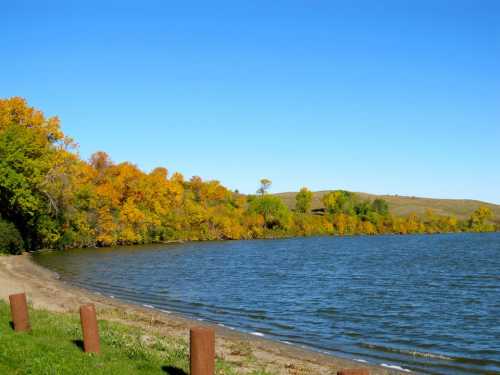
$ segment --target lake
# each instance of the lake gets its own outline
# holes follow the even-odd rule
[[[197,242],[181,244],[75,250],[37,254],[34,261],[56,272],[69,283],[124,300],[220,324],[256,335],[375,364],[395,365],[418,372],[441,374],[500,373],[500,233],[395,236],[324,237],[264,240],[215,242]]]

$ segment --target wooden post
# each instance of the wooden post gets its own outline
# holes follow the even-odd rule
[[[27,304],[26,293],[20,293],[18,294],[9,295],[9,299],[10,303],[12,320],[15,332],[28,331],[31,329],[29,321],[28,309]]]
[[[84,352],[89,353],[99,353],[100,351],[99,334],[95,308],[94,304],[87,304],[80,307],[80,314],[83,336],[83,340]]]
[[[190,328],[190,375],[214,375],[215,367],[215,337],[214,330],[210,328],[198,327]]]
[[[337,372],[337,375],[369,375],[369,370],[365,368],[359,368],[357,369],[344,369]]]

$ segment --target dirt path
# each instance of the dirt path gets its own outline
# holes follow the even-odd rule
[[[188,339],[189,327],[200,323],[172,314],[167,314],[118,301],[71,286],[59,280],[56,274],[35,264],[28,253],[20,256],[0,256],[0,297],[8,302],[8,295],[26,291],[29,301],[35,308],[58,312],[77,312],[80,304],[92,302],[96,304],[100,319],[119,321],[126,324],[139,326],[150,332]],[[240,367],[243,374],[256,369],[264,369],[274,374],[284,375],[335,374],[339,369],[369,367],[372,375],[399,374],[408,373],[375,366],[366,366],[365,364],[307,351],[293,346],[258,338],[217,326],[212,326],[216,331],[216,354]]]

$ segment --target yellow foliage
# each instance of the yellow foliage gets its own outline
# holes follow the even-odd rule
[[[176,239],[242,239],[294,235],[340,235],[390,233],[412,233],[460,231],[483,231],[494,230],[491,210],[485,206],[479,207],[465,223],[453,217],[440,216],[429,210],[422,218],[414,214],[404,217],[394,217],[389,214],[386,201],[359,202],[352,192],[334,191],[323,196],[324,216],[317,216],[310,213],[312,193],[304,187],[299,194],[295,212],[290,212],[280,199],[267,193],[271,185],[271,180],[261,179],[260,197],[249,197],[229,190],[216,180],[205,181],[196,176],[187,181],[182,174],[175,172],[170,178],[167,168],[159,167],[146,174],[134,164],[126,162],[115,164],[105,152],[95,152],[87,163],[75,153],[73,140],[62,133],[58,117],[45,118],[42,112],[28,106],[24,99],[16,97],[8,99],[0,99],[0,144],[3,149],[2,168],[10,172],[0,174],[0,214],[13,214],[24,226],[37,225],[29,228],[35,234],[32,246],[86,246],[143,243]],[[20,151],[18,158],[12,158]]]

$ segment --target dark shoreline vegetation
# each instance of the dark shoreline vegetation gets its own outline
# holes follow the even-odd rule
[[[114,164],[105,152],[95,152],[88,161],[82,160],[77,153],[76,143],[61,131],[57,117],[46,118],[42,112],[29,106],[23,98],[0,99],[0,253],[18,253],[23,249],[91,247],[153,243],[180,240],[230,240],[320,235],[399,234],[455,232],[481,232],[498,230],[499,226],[491,221],[494,215],[488,206],[480,206],[465,220],[436,214],[430,210],[423,216],[416,215],[396,216],[390,213],[387,202],[382,199],[362,200],[354,193],[341,190],[333,191],[323,196],[321,210],[311,210],[312,194],[306,187],[297,194],[295,208],[291,210],[279,197],[267,193],[272,182],[264,178],[256,195],[244,195],[226,188],[217,181],[203,181],[198,176],[187,180],[178,172],[169,175],[167,169],[159,167],[148,173],[128,162]]]

